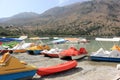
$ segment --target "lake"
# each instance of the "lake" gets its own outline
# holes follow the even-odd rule
[[[78,49],[82,48],[80,47],[85,47],[88,52],[89,53],[94,52],[101,48],[101,47],[106,50],[111,50],[111,49],[114,44],[118,44],[119,46],[119,42],[112,42],[104,41],[100,41],[90,40],[90,42],[88,43],[82,43],[72,42],[68,42],[61,44],[54,44],[48,45],[52,48],[56,48],[57,47],[58,48],[67,49],[71,47],[72,46],[73,46]],[[43,43],[46,44],[46,42],[52,41],[50,40],[42,40]]]

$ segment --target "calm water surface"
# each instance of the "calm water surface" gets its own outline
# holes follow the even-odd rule
[[[86,49],[89,53],[94,52],[101,48],[105,49],[106,50],[111,50],[111,49],[114,44],[118,44],[119,46],[119,42],[109,42],[105,41],[104,43],[104,41],[100,41],[90,40],[90,43],[79,43],[75,42],[77,43],[68,42],[61,44],[54,44],[48,45],[52,48],[58,48],[67,49],[71,47],[72,46],[73,46],[78,49],[82,48],[80,47],[85,47]],[[45,43],[51,41],[49,40],[45,41],[47,40],[45,40],[41,41]]]

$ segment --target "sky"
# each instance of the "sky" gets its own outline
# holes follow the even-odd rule
[[[76,2],[89,1],[87,0],[0,0],[0,11],[1,9],[0,14],[0,18],[9,17],[10,17],[17,14],[24,12],[34,12],[40,14],[49,9],[54,7],[68,5]]]

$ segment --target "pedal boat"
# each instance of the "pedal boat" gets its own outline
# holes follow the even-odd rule
[[[66,58],[74,60],[75,59],[79,59],[84,57],[87,56],[87,52],[85,48],[81,48],[78,50],[74,47],[70,47],[70,48],[59,53],[59,58],[62,59],[68,59]]]
[[[26,64],[23,62],[22,62],[13,56],[9,54],[11,53],[5,53],[2,57],[0,61],[0,80],[15,80],[22,79],[20,80],[26,79],[30,79],[35,75],[37,68],[34,66]]]
[[[34,46],[34,43],[30,43],[20,42],[22,43],[18,44],[14,47],[12,49],[14,53],[25,53],[27,48]]]
[[[27,53],[31,55],[37,55],[41,54],[41,51],[45,50],[49,50],[51,48],[47,45],[38,45],[31,47],[27,49]]]
[[[64,49],[54,48],[56,49],[51,49],[48,51],[49,50],[44,50],[41,52],[45,57],[58,58],[59,58],[59,53]]]

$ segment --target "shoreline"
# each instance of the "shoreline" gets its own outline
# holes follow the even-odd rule
[[[85,58],[77,60],[78,64],[76,68],[66,71],[58,73],[53,74],[48,76],[41,77],[36,74],[33,78],[32,80],[114,80],[115,76],[119,76],[118,75],[120,71],[116,69],[117,64],[118,64],[120,63],[112,62],[104,62],[100,61],[102,62],[98,61],[100,62],[95,61],[91,61],[87,58],[89,57],[85,57]],[[54,58],[44,57],[44,55],[30,55],[26,53],[19,53],[17,54],[12,54],[12,55],[21,60],[27,62],[25,63],[31,64],[37,67],[37,68],[42,67],[46,67],[55,65],[68,61],[66,60],[62,60],[58,58]]]

